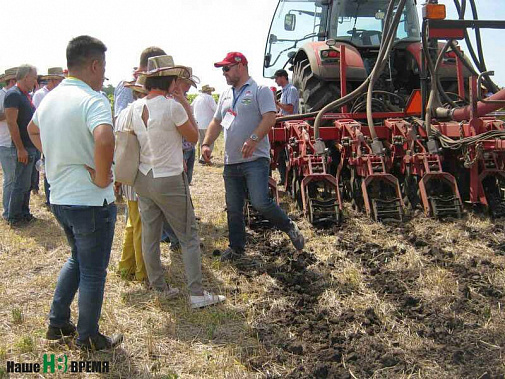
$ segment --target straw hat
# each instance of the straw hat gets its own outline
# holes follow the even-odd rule
[[[210,87],[210,86],[206,84],[207,85],[203,85],[200,91],[200,92],[211,93],[215,92],[215,88],[214,87]]]
[[[145,75],[147,77],[168,76],[187,77],[192,76],[188,74],[188,69],[184,66],[175,66],[172,56],[166,55],[159,55],[161,56],[150,57],[148,60],[147,70],[139,74]]]
[[[186,67],[187,69],[187,71],[180,76],[181,79],[188,82],[189,83],[194,87],[197,88],[197,84],[201,83],[200,82],[200,79],[192,74],[192,68],[190,67]]]
[[[124,84],[125,87],[130,88],[134,91],[145,94],[147,94],[150,92],[144,87],[146,76],[142,75],[139,75],[136,81],[134,81],[128,82]]]
[[[0,82],[7,82],[8,80],[15,79],[16,77],[17,69],[19,68],[15,67],[14,68],[10,68],[5,71],[5,74],[1,74],[0,77]]]
[[[58,79],[63,79],[65,78],[63,69],[61,68],[63,67],[53,67],[48,69],[48,74],[46,75],[42,75],[39,77],[43,80]]]

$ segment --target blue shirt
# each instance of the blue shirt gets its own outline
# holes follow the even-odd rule
[[[276,112],[276,107],[272,91],[268,87],[260,86],[250,77],[249,80],[239,89],[234,91],[230,88],[221,94],[214,117],[217,121],[221,122],[225,116],[228,110],[233,109],[236,114],[234,121],[228,129],[224,128],[224,139],[225,143],[224,160],[224,164],[236,164],[255,160],[262,157],[270,159],[270,143],[267,135],[259,141],[256,148],[251,157],[243,159],[241,151],[244,143],[251,135],[261,122],[264,114],[270,112]]]
[[[95,146],[93,132],[96,127],[103,124],[113,125],[110,105],[105,97],[81,80],[74,78],[67,78],[46,96],[33,116],[33,122],[39,127],[42,146],[45,157],[45,172],[51,188],[50,200],[51,204],[65,205],[102,206],[104,202],[111,203],[115,200],[112,184],[105,188],[98,187],[92,182],[85,165],[95,168],[94,157],[94,150]]]
[[[290,82],[284,87],[282,88],[282,92],[280,102],[282,104],[293,105],[293,113],[289,113],[281,109],[281,115],[298,114],[299,112],[299,97],[298,90]]]
[[[122,110],[127,108],[128,105],[134,101],[133,96],[133,91],[129,88],[124,86],[125,81],[121,81],[117,86],[114,91],[114,117],[117,117]]]

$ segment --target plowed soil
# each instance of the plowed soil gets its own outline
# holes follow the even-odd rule
[[[285,298],[288,304],[280,309],[263,303],[262,312],[264,317],[256,322],[255,328],[262,342],[270,349],[271,355],[250,362],[260,372],[274,363],[282,364],[289,361],[294,368],[285,376],[293,378],[399,377],[433,370],[433,376],[485,378],[503,377],[505,372],[502,353],[505,341],[505,334],[502,328],[490,328],[490,322],[504,323],[501,309],[504,293],[503,283],[492,280],[497,274],[503,278],[503,244],[495,242],[503,239],[503,226],[491,224],[482,231],[467,226],[468,220],[447,224],[425,219],[424,231],[415,232],[407,225],[399,227],[377,226],[381,231],[394,238],[397,243],[391,244],[381,241],[379,233],[372,233],[372,240],[357,232],[355,225],[359,220],[348,221],[340,228],[330,231],[335,237],[334,249],[339,253],[324,260],[310,250],[294,255],[290,246],[274,246],[256,236],[255,241],[260,258],[245,260],[236,264],[240,274],[245,276],[270,275],[278,284],[270,295],[274,298]],[[332,279],[332,272],[346,261],[352,262],[362,279],[358,286],[376,297],[370,304],[360,300],[360,292],[355,283]],[[407,249],[417,255],[421,267],[392,267],[391,262],[405,257]],[[490,257],[481,250],[466,251],[465,258],[456,247],[467,242],[475,244],[480,242],[489,249]],[[321,307],[321,301],[327,291],[332,291],[338,299],[336,306]],[[444,236],[445,242],[440,239],[444,232],[436,232],[436,229],[461,228],[455,235],[463,235],[462,240]],[[380,315],[374,304],[388,304],[388,310]],[[356,296],[346,307],[342,305]],[[442,292],[436,291],[440,285]]]
[[[170,301],[159,299],[141,284],[126,280],[116,273],[122,247],[124,220],[121,203],[106,289],[100,329],[107,334],[123,332],[126,340],[119,349],[109,353],[82,353],[70,346],[48,346],[44,339],[48,313],[58,273],[69,252],[63,233],[51,213],[42,207],[43,197],[33,196],[32,209],[39,220],[25,229],[11,229],[5,224],[0,224],[0,319],[0,378],[5,375],[5,361],[40,362],[45,353],[66,354],[69,360],[109,360],[111,368],[108,377],[123,378],[504,378],[505,320],[503,309],[505,290],[505,222],[468,211],[463,219],[442,221],[430,219],[419,213],[401,225],[387,225],[374,222],[345,204],[343,225],[318,230],[306,221],[287,195],[281,194],[281,205],[298,224],[307,239],[306,248],[297,254],[286,235],[266,225],[247,228],[248,244],[245,259],[230,263],[221,263],[218,256],[228,243],[221,161],[211,167],[197,165],[191,192],[199,220],[205,288],[228,297],[224,304],[198,311],[189,309],[181,253],[171,251],[166,243],[162,245],[162,262],[167,270],[166,278],[170,285],[180,287],[184,296]],[[72,317],[76,321],[77,309],[74,303]]]

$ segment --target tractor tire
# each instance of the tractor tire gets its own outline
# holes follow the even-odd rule
[[[338,82],[331,82],[320,79],[313,73],[308,59],[297,62],[294,67],[293,78],[293,84],[299,90],[300,113],[306,113],[319,110],[326,105],[340,97],[340,90]]]

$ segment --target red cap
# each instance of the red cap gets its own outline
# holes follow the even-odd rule
[[[221,67],[239,63],[246,65],[248,64],[248,62],[246,58],[242,53],[238,52],[231,52],[226,55],[226,56],[223,61],[215,63],[214,64],[215,67]]]

